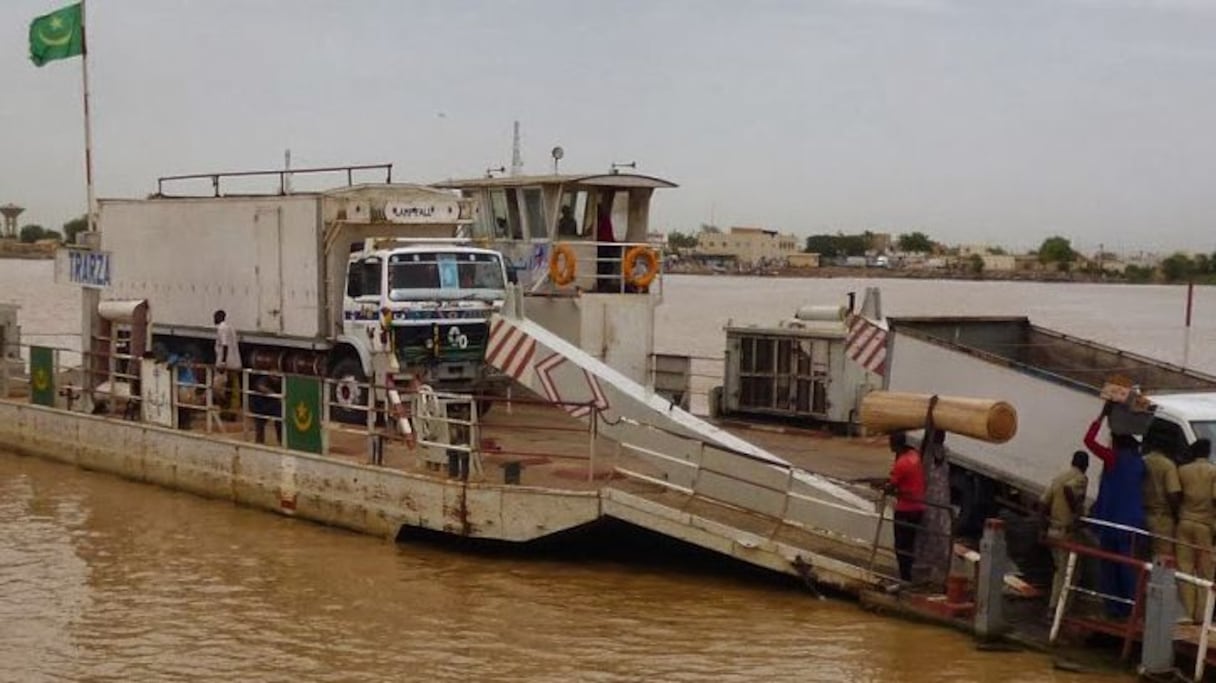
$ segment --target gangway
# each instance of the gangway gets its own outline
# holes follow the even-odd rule
[[[566,407],[571,416],[592,423],[591,428],[647,463],[647,472],[619,471],[627,484],[610,483],[602,492],[604,514],[772,569],[798,575],[811,565],[816,576],[831,574],[829,581],[847,588],[878,582],[885,573],[867,565],[874,545],[890,547],[890,525],[883,527],[873,501],[841,484],[791,465],[784,459],[691,414],[523,315],[523,299],[518,289],[512,288],[502,311],[491,318],[486,363],[538,395]]]

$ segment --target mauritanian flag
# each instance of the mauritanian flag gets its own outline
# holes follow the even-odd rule
[[[73,57],[84,54],[85,50],[84,30],[81,4],[77,3],[38,17],[31,22],[29,31],[30,57],[34,64],[39,67],[50,61]]]
[[[322,382],[315,377],[287,376],[284,390],[284,433],[287,448],[315,453],[321,453],[323,449],[322,426]]]
[[[52,407],[55,405],[54,366],[54,350],[46,347],[32,346],[30,350],[30,378],[31,400],[34,404]]]

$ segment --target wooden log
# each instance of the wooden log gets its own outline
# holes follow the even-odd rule
[[[994,443],[1008,442],[1017,432],[1017,414],[1012,405],[1003,401],[962,397],[940,396],[933,412],[934,423],[939,429]],[[931,395],[880,391],[874,391],[864,396],[861,406],[861,423],[868,431],[885,432],[924,428]]]

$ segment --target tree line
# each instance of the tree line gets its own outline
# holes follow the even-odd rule
[[[83,215],[65,222],[59,231],[45,228],[38,224],[27,224],[21,227],[18,233],[18,240],[23,243],[32,243],[45,239],[53,239],[68,243],[74,243],[77,234],[86,230],[88,226],[87,217]]]
[[[1189,255],[1181,252],[1177,252],[1162,260],[1158,267],[1161,277],[1167,282],[1179,282],[1192,280],[1205,283],[1216,283],[1216,252],[1210,255],[1204,254]]]
[[[1191,255],[1178,251],[1162,260],[1156,268],[1132,265],[1127,266],[1122,277],[1133,282],[1148,282],[1156,280],[1171,282],[1195,281],[1216,284],[1216,253]],[[875,232],[865,231],[857,234],[827,233],[810,235],[805,240],[803,252],[816,253],[827,259],[864,255],[875,248]],[[1064,271],[1072,270],[1081,256],[1073,247],[1069,239],[1058,234],[1044,239],[1037,250],[1030,252],[1040,263]],[[947,248],[920,230],[898,235],[893,245],[898,251],[906,253],[957,253],[956,249]],[[699,231],[686,233],[675,231],[668,234],[668,246],[674,249],[692,249],[698,247],[700,234],[721,234],[720,229],[713,225],[702,224]],[[1093,275],[1101,275],[1103,260],[1115,261],[1118,256],[1102,254],[1096,262],[1090,262],[1086,269]],[[979,255],[972,255],[964,266],[976,272],[983,271],[983,260]],[[998,247],[991,247],[989,253],[995,255],[1005,255],[1005,250]]]

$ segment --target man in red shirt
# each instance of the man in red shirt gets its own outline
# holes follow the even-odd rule
[[[920,453],[908,444],[906,432],[895,432],[889,436],[889,447],[896,456],[886,488],[887,492],[896,496],[894,519],[894,541],[901,581],[911,581],[916,538],[925,510],[925,482]]]

